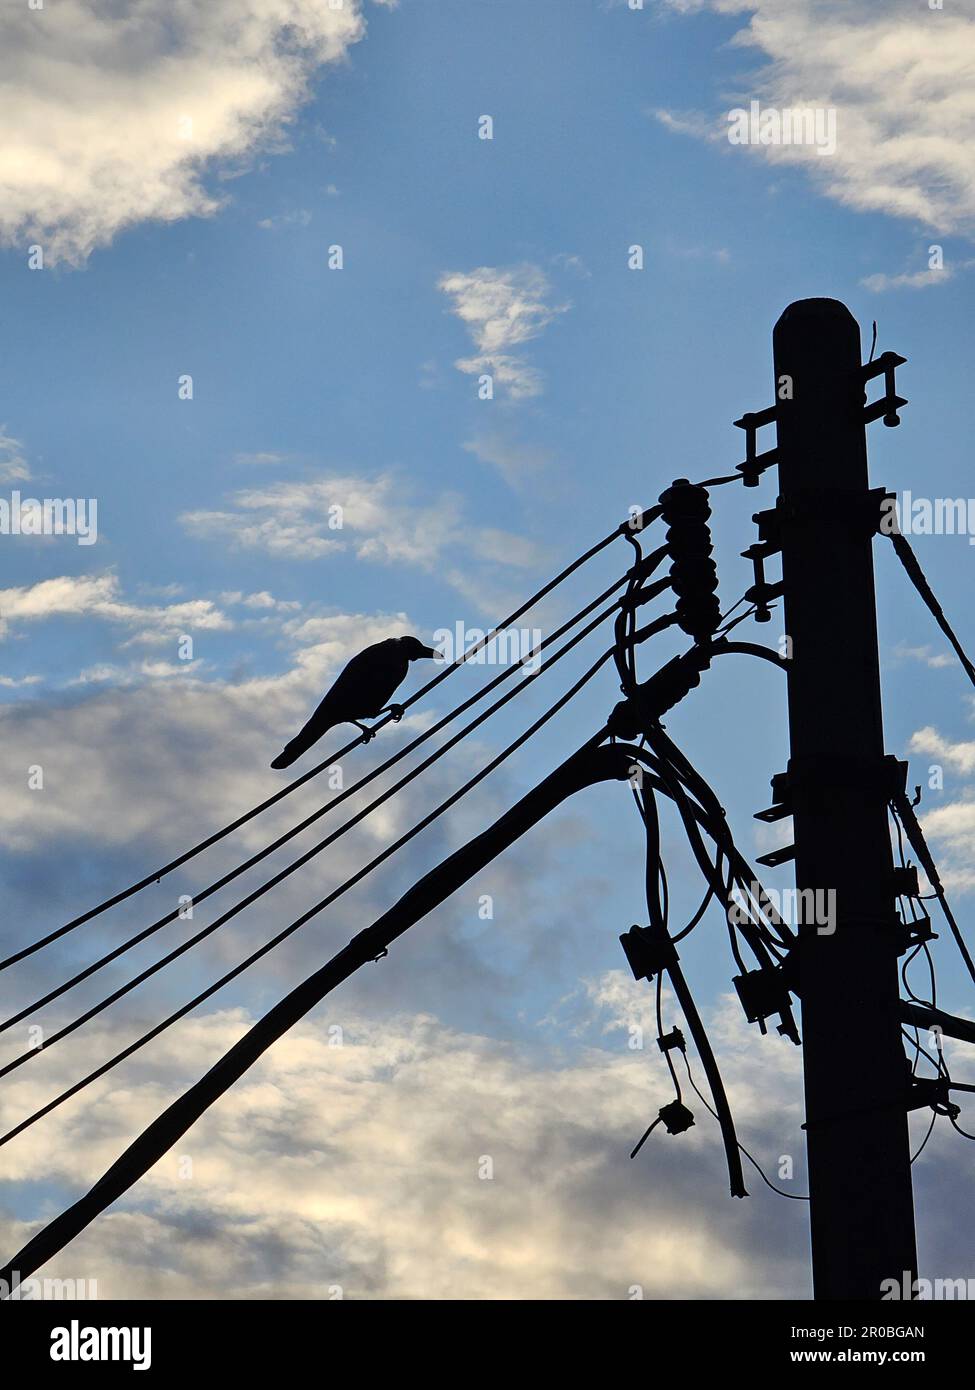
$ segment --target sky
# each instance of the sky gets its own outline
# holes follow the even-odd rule
[[[9,347],[0,364],[0,497],[82,499],[90,534],[0,534],[0,842],[6,955],[158,867],[284,785],[269,765],[351,654],[387,636],[486,629],[675,478],[726,474],[744,457],[738,417],[772,404],[771,327],[792,300],[829,295],[847,303],[869,345],[903,354],[901,428],[870,427],[871,482],[919,499],[969,498],[971,281],[975,224],[975,0],[854,6],[843,0],[232,0],[47,0],[38,8],[8,0],[0,17],[0,304]],[[631,979],[617,936],[644,916],[642,833],[625,785],[577,795],[291,1032],[153,1171],[45,1271],[95,1281],[102,1298],[778,1298],[808,1296],[807,1204],[771,1193],[750,1168],[748,1201],[730,1199],[717,1130],[700,1104],[694,1129],[627,1153],[671,1092],[646,988]],[[619,695],[610,665],[520,753],[332,908],[157,1041],[2,1149],[0,1234],[9,1253],[95,1180],[131,1139],[278,999],[438,861],[479,832],[599,727]],[[168,1013],[354,872],[517,736],[607,647],[604,628],[402,793],[252,908],[73,1036],[4,1079],[0,1125],[5,1131]],[[975,704],[960,668],[884,542],[875,543],[887,744],[924,788],[919,811],[964,929],[975,901]],[[682,951],[747,1147],[784,1191],[805,1193],[799,1049],[744,1022],[720,910],[710,912]],[[746,857],[789,843],[788,827],[754,821],[788,755],[784,686],[772,667],[742,659],[716,664],[666,727],[719,793]],[[0,976],[4,1018],[265,845],[335,795],[320,777],[184,868]],[[965,1141],[940,1121],[914,1168],[923,1274],[974,1277]],[[314,828],[193,912],[0,1037],[5,1063],[109,992],[321,837]],[[769,475],[759,489],[714,492],[716,560],[726,609],[751,584],[752,513],[775,502]],[[341,764],[346,782],[413,737],[498,672],[472,663]],[[968,647],[973,535],[912,537],[932,586]],[[832,146],[731,143],[729,113],[752,106],[834,112]],[[518,623],[546,635],[613,581],[631,560],[621,540]],[[663,828],[675,915],[692,912],[703,890],[676,823]],[[941,1005],[972,1018],[970,991],[945,930],[934,947]],[[682,647],[666,634],[639,653],[644,677]],[[947,1044],[953,1075],[975,1081],[962,1044]],[[776,642],[782,614],[740,635]],[[403,687],[409,694],[435,671],[421,662]]]

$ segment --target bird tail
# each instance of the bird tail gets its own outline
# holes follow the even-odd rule
[[[283,769],[290,766],[330,728],[332,724],[318,725],[311,719],[298,734],[289,742],[281,753],[271,763],[271,769]]]

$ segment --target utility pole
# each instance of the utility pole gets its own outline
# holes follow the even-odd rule
[[[835,924],[800,925],[797,988],[801,998],[814,1295],[818,1299],[880,1300],[882,1280],[916,1278],[916,1252],[907,1113],[910,1082],[900,1033],[895,877],[887,817],[892,759],[885,762],[872,549],[878,518],[878,494],[869,492],[864,403],[865,370],[861,365],[860,329],[847,308],[836,300],[814,299],[793,303],[773,331],[780,496],[774,513],[766,513],[766,535],[781,547],[785,628],[789,640],[788,695],[791,755],[787,777],[780,784],[794,818],[797,889],[836,890]]]

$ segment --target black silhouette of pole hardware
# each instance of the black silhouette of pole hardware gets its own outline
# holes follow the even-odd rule
[[[896,409],[907,403],[894,394],[893,369],[904,360],[890,353],[862,368],[859,327],[845,306],[831,299],[795,302],[784,312],[774,331],[779,498],[775,511],[759,515],[762,538],[781,550],[785,628],[790,648],[787,670],[791,754],[786,778],[775,780],[793,816],[797,889],[836,890],[835,930],[809,923],[799,929],[797,989],[801,998],[813,1276],[816,1299],[880,1300],[883,1280],[916,1277],[916,1250],[907,1113],[911,1080],[901,1038],[895,877],[888,822],[890,762],[884,752],[872,542],[879,525],[878,495],[869,489],[865,425],[871,418],[897,424]],[[874,406],[865,406],[864,384],[883,371],[887,395]]]
[[[746,432],[746,458],[733,474],[696,483],[677,478],[651,509],[613,530],[505,620],[506,626],[620,536],[638,553],[632,569],[545,641],[550,644],[625,585],[627,591],[551,656],[550,666],[615,612],[615,644],[526,731],[370,864],[129,1047],[0,1138],[1,1146],[198,1006],[440,815],[534,734],[614,656],[624,696],[600,731],[492,825],[419,880],[398,902],[274,1006],[248,1033],[138,1137],[89,1192],[37,1233],[0,1273],[7,1284],[32,1274],[134,1184],[278,1038],[356,970],[387,955],[389,946],[567,798],[595,782],[631,780],[638,764],[644,774],[638,804],[646,831],[648,927],[636,926],[620,938],[635,977],[649,981],[668,975],[701,1061],[714,1104],[694,1089],[721,1127],[733,1196],[746,1197],[739,1150],[777,1192],[739,1141],[714,1054],[674,948],[697,924],[711,898],[729,905],[733,888],[747,886],[755,910],[736,928],[759,964],[746,969],[732,929],[732,948],[742,973],[733,980],[748,1018],[766,1032],[765,1020],[780,1015],[779,1031],[799,1043],[790,995],[801,999],[814,1293],[820,1299],[879,1300],[885,1280],[915,1279],[916,1257],[907,1113],[924,1105],[950,1117],[949,1076],[913,1077],[902,1044],[902,1025],[937,1027],[964,1041],[975,1041],[975,1026],[917,999],[899,1000],[898,957],[927,938],[897,916],[898,895],[917,896],[916,871],[894,868],[886,811],[893,806],[936,891],[970,972],[973,966],[906,796],[906,764],[884,755],[872,550],[887,493],[868,484],[865,424],[899,424],[895,374],[904,359],[891,352],[863,366],[857,323],[837,300],[798,301],[785,311],[774,332],[776,404],[734,422]],[[795,844],[758,859],[769,866],[795,860],[798,895],[834,890],[836,909],[828,922],[801,922],[795,935],[779,917],[736,845],[717,796],[666,733],[660,719],[695,688],[715,657],[729,652],[759,657],[787,673],[791,751],[788,770],[772,779],[775,803],[760,820],[794,819]],[[743,553],[755,566],[744,617],[767,623],[773,600],[783,600],[787,644],[784,652],[727,636],[740,621],[721,614],[710,532],[708,487],[737,482],[752,488],[775,465],[780,479],[777,506],[756,516],[760,539]],[[335,723],[402,712],[388,703],[414,658],[433,654],[413,638],[360,653],[277,763],[292,761]],[[664,873],[654,795],[672,800],[710,888],[693,921],[672,938],[655,879]],[[677,625],[694,643],[641,683],[636,676],[636,646]],[[687,1056],[677,1027],[657,1038],[678,1090],[633,1150],[636,1154],[658,1124],[676,1136],[693,1125],[668,1054],[674,1047]],[[167,874],[323,771],[326,761],[158,871]],[[975,674],[904,540],[897,554],[972,678]],[[142,889],[151,875],[0,963],[1,971]],[[399,783],[403,785],[536,678],[532,673]],[[676,610],[638,628],[637,610],[670,589]],[[199,934],[204,935],[337,837],[342,827]],[[638,537],[657,520],[668,527],[666,544],[644,558]],[[507,678],[504,672],[431,727],[437,731]],[[164,918],[47,997],[53,998],[169,919]],[[404,702],[409,707],[471,657],[476,646]],[[245,869],[323,814],[328,805],[243,865]],[[759,451],[758,431],[775,424],[776,447]],[[782,579],[769,582],[764,563],[781,553]],[[364,784],[422,741],[423,735],[363,778]],[[868,404],[866,384],[882,375],[884,396]],[[179,949],[115,993],[119,996],[179,953]],[[646,582],[669,555],[669,577]],[[705,851],[702,830],[714,841],[714,863]]]

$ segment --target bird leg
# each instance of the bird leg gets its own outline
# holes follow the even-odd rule
[[[362,732],[364,742],[370,741],[375,735],[376,730],[356,720],[351,720]]]
[[[388,706],[379,713],[391,713],[393,722],[399,722],[404,716],[404,706],[395,703]]]

